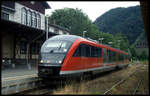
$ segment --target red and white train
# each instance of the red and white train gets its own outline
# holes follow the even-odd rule
[[[45,41],[41,48],[40,55],[39,60],[40,58],[40,61],[38,65],[38,75],[39,77],[43,77],[64,76],[77,76],[85,73],[94,74],[104,71],[107,71],[116,68],[127,66],[129,61],[128,58],[128,53],[111,47],[106,45],[100,44],[97,43],[86,39],[79,36],[71,35],[57,35]]]

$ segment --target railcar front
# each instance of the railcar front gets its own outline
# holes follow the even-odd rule
[[[73,43],[78,37],[79,36],[63,35],[58,35],[60,36],[56,36],[52,37],[44,42],[41,48],[40,53],[39,59],[40,61],[38,65],[38,76],[42,78],[44,77],[48,78],[46,77],[56,77],[54,76],[59,77],[60,75],[60,71],[63,64],[65,58],[70,48]]]

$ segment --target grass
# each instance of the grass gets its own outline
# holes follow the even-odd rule
[[[92,80],[83,80],[79,82],[80,81],[71,80],[73,81],[66,82],[65,86],[64,86],[53,91],[52,94],[93,94],[98,95],[96,94],[103,95],[104,92],[110,88],[116,83],[126,77],[130,74],[136,70],[138,70],[132,78],[129,78],[129,80],[123,84],[117,87],[113,88],[111,94],[132,94],[133,90],[135,89],[138,82],[142,77],[143,79],[141,86],[138,90],[137,94],[148,94],[148,88],[149,90],[148,83],[148,65],[148,61],[143,61],[139,63],[144,65],[140,66],[142,67],[136,67],[137,62],[134,62],[133,66],[130,66],[121,70],[117,71],[114,71],[102,76],[101,76],[102,74],[99,75],[99,76]]]

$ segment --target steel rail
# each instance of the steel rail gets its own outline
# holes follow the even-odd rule
[[[18,76],[14,77],[2,78],[2,82],[4,82],[14,80],[18,80],[19,78],[19,80],[28,78],[37,77],[37,74],[30,74],[32,75],[28,75]]]
[[[13,95],[31,95],[29,94],[33,95],[34,93],[34,95],[38,93],[38,95],[43,95],[50,94],[54,88],[60,87],[56,85],[61,85],[59,84],[63,85],[61,84],[65,85],[65,81],[64,83],[63,80],[60,80],[56,81],[58,80],[51,82],[50,83],[48,79],[48,81],[44,82],[46,81],[42,81],[40,84],[39,83],[37,87],[29,90],[27,90],[20,92],[12,94]],[[53,88],[50,88],[51,87]]]
[[[125,81],[130,77],[136,72],[136,70],[127,77],[123,79],[117,83],[112,86],[111,88],[104,92],[104,95],[111,91],[111,90],[117,86]],[[142,65],[138,65],[137,63],[137,67],[140,67]]]
[[[104,92],[104,95],[108,93],[114,88],[125,81],[135,73],[137,71],[135,71],[132,73],[127,77],[121,80],[112,86],[111,88]]]
[[[133,93],[134,96],[135,94],[137,91],[137,90],[141,84],[142,80],[142,78],[138,83],[137,87],[136,88]]]

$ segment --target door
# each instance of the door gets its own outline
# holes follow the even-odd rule
[[[105,67],[108,62],[107,49],[103,48],[103,59],[104,57],[103,62],[103,66]]]

